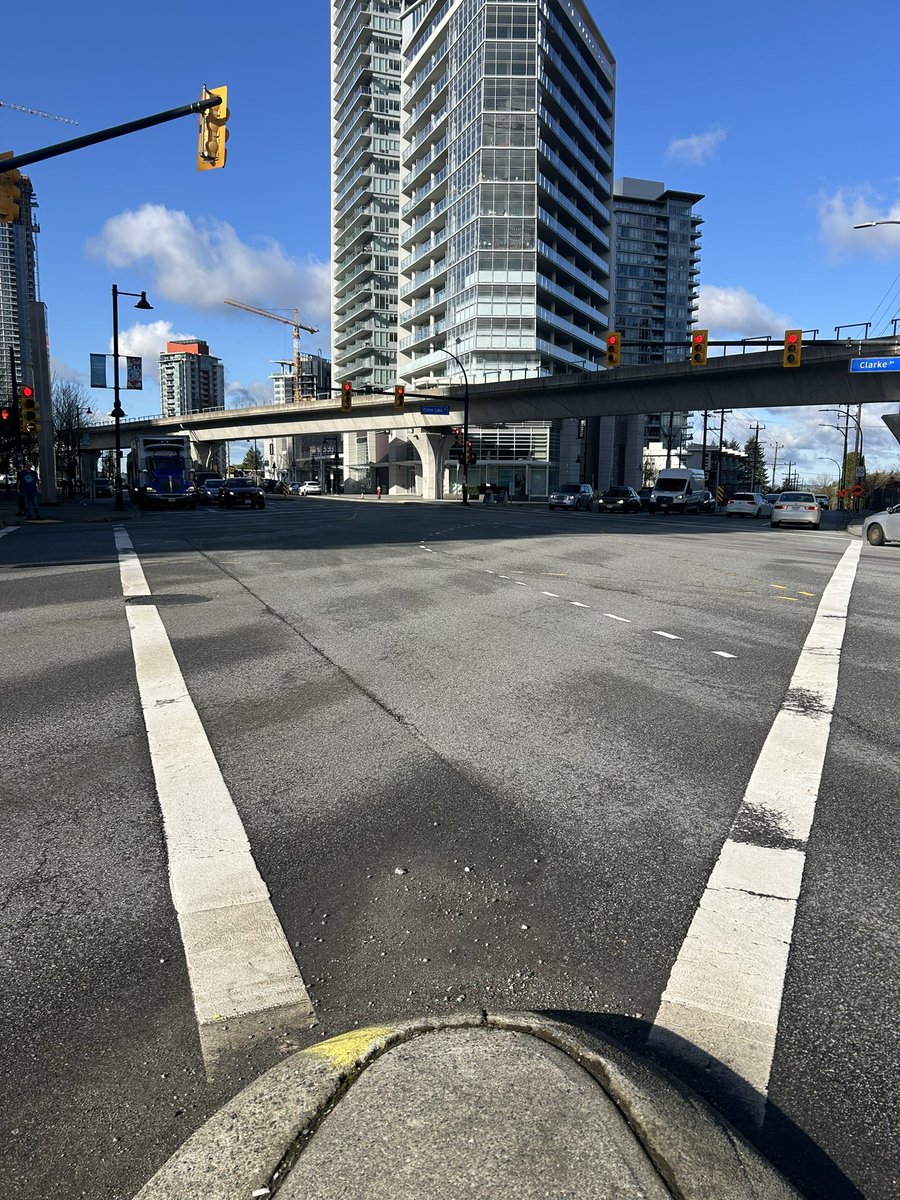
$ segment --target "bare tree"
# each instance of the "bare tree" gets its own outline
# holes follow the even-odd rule
[[[80,452],[84,430],[91,422],[91,412],[86,391],[82,384],[74,380],[54,375],[51,382],[52,411],[57,463],[57,479],[63,481],[67,496],[73,496],[79,489],[83,489],[83,482],[80,478]]]

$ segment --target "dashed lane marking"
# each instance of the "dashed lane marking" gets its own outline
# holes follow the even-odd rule
[[[632,623],[631,619],[626,618],[610,613],[603,614],[610,619],[620,622],[625,623]]]
[[[584,608],[590,608],[590,606],[584,603],[576,601],[568,601],[573,606]]]
[[[542,595],[552,598],[559,598],[558,594],[552,593],[548,591],[542,591]]]
[[[669,977],[648,1042],[678,1057],[687,1056],[734,1091],[734,1076],[744,1081],[739,1091],[750,1113],[761,1124],[764,1119],[796,912],[836,699],[842,646],[862,542],[854,542],[844,552],[823,593],[784,699],[758,758],[736,816]],[[771,831],[776,831],[780,846],[771,846]]]
[[[16,532],[19,526],[12,526],[0,530],[0,537],[6,536],[8,534]]]
[[[156,604],[126,606],[139,691],[168,854],[170,888],[182,936],[203,1055],[209,1074],[225,1049],[236,1048],[258,1035],[258,1014],[265,1012],[265,1027],[287,1034],[315,1021],[315,1013],[298,968],[251,853],[249,841],[179,667]],[[125,599],[152,595],[129,536],[121,526],[113,526]]]
[[[713,654],[720,657],[728,659],[735,659],[737,656],[727,652],[717,650],[712,652]]]
[[[653,633],[659,636],[672,640],[684,640],[683,637],[659,630],[654,630]]]

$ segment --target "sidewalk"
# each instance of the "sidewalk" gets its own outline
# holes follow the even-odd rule
[[[739,1134],[699,1098],[645,1060],[611,1042],[591,1051],[565,1025],[529,1013],[481,1014],[417,1020],[354,1031],[292,1055],[245,1089],[199,1130],[141,1190],[135,1200],[168,1200],[201,1194],[205,1200],[243,1200],[277,1195],[283,1200],[464,1200],[672,1200],[798,1200],[799,1194]]]

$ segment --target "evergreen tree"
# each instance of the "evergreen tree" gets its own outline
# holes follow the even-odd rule
[[[250,447],[247,452],[241,464],[241,469],[246,472],[260,472],[263,467],[263,457],[258,448]]]

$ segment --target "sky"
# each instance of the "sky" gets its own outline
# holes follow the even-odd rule
[[[269,0],[263,11],[226,3],[194,15],[166,0],[148,8],[94,0],[86,6],[59,6],[37,29],[28,6],[16,5],[3,24],[8,44],[31,48],[5,57],[0,100],[75,119],[77,128],[0,106],[0,149],[19,153],[192,102],[204,84],[229,88],[228,162],[223,170],[196,171],[197,118],[192,116],[28,167],[38,200],[40,291],[48,310],[52,365],[57,372],[89,384],[89,355],[111,350],[111,287],[146,292],[155,312],[138,314],[120,299],[120,352],[144,355],[145,391],[125,394],[125,409],[132,416],[158,413],[157,354],[172,337],[199,337],[224,361],[228,404],[270,400],[272,360],[292,358],[291,328],[224,306],[224,296],[288,314],[297,306],[302,321],[321,330],[301,337],[303,351],[330,353],[330,207],[329,6],[325,0]],[[833,0],[680,7],[648,0],[638,9],[586,0],[617,62],[615,176],[647,178],[704,195],[699,320],[713,340],[817,329],[822,336],[889,332],[900,313],[900,225],[853,230],[863,220],[900,219],[900,181],[895,83],[900,34],[893,0],[874,0],[861,10]],[[776,442],[780,464],[792,460],[807,482],[836,476],[843,438],[817,408],[739,411],[726,418],[725,436],[744,441],[758,419],[769,463]],[[863,407],[867,464],[900,472],[900,446],[880,420],[884,406]],[[99,412],[112,398],[95,390]]]

